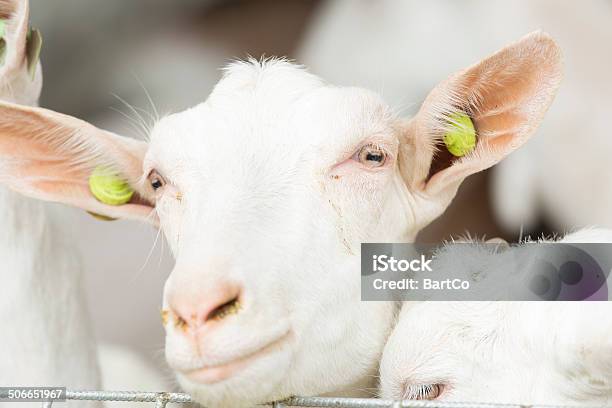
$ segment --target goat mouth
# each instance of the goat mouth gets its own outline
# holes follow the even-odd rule
[[[255,361],[272,353],[278,350],[287,339],[290,333],[288,332],[282,336],[268,343],[262,347],[250,353],[244,355],[226,363],[217,365],[205,366],[196,369],[180,372],[183,376],[193,382],[201,384],[212,384],[220,382],[229,378],[239,371],[247,367]]]

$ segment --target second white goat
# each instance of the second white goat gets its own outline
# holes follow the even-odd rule
[[[492,300],[491,302],[448,302],[440,301],[404,303],[396,326],[385,348],[381,365],[381,395],[386,398],[401,399],[433,399],[443,401],[530,404],[565,406],[608,406],[612,401],[612,308],[608,301],[552,302],[509,302]],[[501,282],[500,273],[508,273],[507,258],[522,247],[510,247],[502,256],[481,245],[459,246],[442,248],[433,264],[434,271],[443,275],[452,271],[480,286],[493,282]],[[557,243],[612,243],[612,230],[586,229],[567,235]],[[482,271],[484,266],[489,273],[477,282],[471,278],[474,271]],[[603,264],[611,265],[609,258]]]
[[[2,262],[0,269],[0,320],[2,324],[2,335],[0,339],[0,386],[55,386],[76,389],[99,389],[110,384],[114,385],[117,377],[129,379],[120,386],[130,389],[165,389],[165,383],[158,372],[133,352],[122,347],[105,345],[98,348],[92,331],[82,279],[82,266],[66,225],[73,219],[68,210],[24,196],[0,185],[0,258]],[[0,67],[0,100],[26,105],[37,105],[42,83],[41,67],[37,60],[29,60],[26,52],[28,27],[29,2],[20,0],[0,0],[0,18],[4,24],[5,58]],[[99,402],[69,402],[67,406],[99,407]],[[0,168],[7,168],[16,158],[3,156],[0,160]],[[41,160],[54,160],[49,156],[41,155]],[[40,403],[19,405],[38,407]],[[125,368],[127,358],[131,363],[131,367]]]

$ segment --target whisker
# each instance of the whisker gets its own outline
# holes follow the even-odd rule
[[[156,120],[155,116],[148,111],[142,108],[134,106],[134,109],[139,110],[137,111],[141,112],[147,116],[152,123],[155,123],[156,121]],[[151,129],[152,124],[147,124],[148,129]]]
[[[162,229],[158,229],[156,236],[153,243],[143,264],[139,270],[132,276],[131,281],[130,283],[134,283],[134,282],[142,273],[146,267],[157,245],[158,240],[160,236],[161,230]]]
[[[413,108],[416,104],[416,102],[409,100],[408,96],[405,96],[396,104],[392,107],[392,113],[394,117],[404,117],[408,111],[408,110]]]
[[[146,136],[145,138],[148,142],[149,135],[151,130],[151,126],[150,126],[139,112],[134,106],[118,95],[113,93],[112,95],[125,105],[137,118],[129,118],[140,126]]]
[[[154,122],[156,122],[160,120],[160,116],[157,108],[149,92],[139,77],[133,72],[132,74],[144,92],[153,111],[154,115]]]
[[[165,250],[165,239],[162,235],[161,244],[160,243],[161,248],[160,255],[159,257],[157,269],[158,273],[161,269],[162,263]],[[161,228],[159,228],[158,233],[161,232]]]
[[[128,115],[124,112],[116,108],[112,107],[110,107],[110,109],[117,113],[119,113],[126,121],[130,126],[132,130],[145,139],[148,137],[146,133],[139,124],[135,122],[135,119]]]

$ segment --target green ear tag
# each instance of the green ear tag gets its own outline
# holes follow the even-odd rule
[[[38,29],[30,28],[27,35],[26,46],[26,52],[28,72],[31,78],[34,79],[35,77],[36,69],[40,56],[43,41],[41,33]]]
[[[128,203],[132,197],[134,192],[127,182],[115,173],[101,166],[97,166],[89,177],[89,187],[92,194],[97,200],[105,204],[116,206]]]
[[[6,48],[6,42],[4,38],[5,32],[5,21],[2,19],[0,19],[0,65],[3,65],[5,60]]]
[[[456,157],[462,157],[474,150],[477,141],[475,128],[472,121],[469,116],[461,112],[455,112],[449,116],[449,127],[443,137],[444,142],[449,152]]]

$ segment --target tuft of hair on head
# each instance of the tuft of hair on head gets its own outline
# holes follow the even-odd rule
[[[227,93],[232,93],[236,91],[242,92],[246,90],[252,91],[257,94],[277,93],[280,88],[286,93],[289,89],[293,90],[291,94],[297,95],[303,91],[323,84],[322,80],[309,72],[305,67],[287,58],[281,57],[263,57],[259,59],[250,56],[244,60],[236,59],[232,61],[222,69],[222,78],[215,87],[211,95]]]

